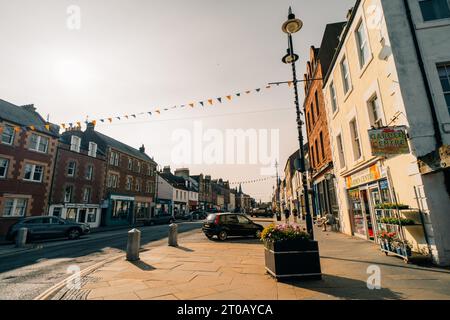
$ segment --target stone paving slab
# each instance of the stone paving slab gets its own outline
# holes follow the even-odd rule
[[[249,239],[235,239],[225,242],[207,240],[200,231],[183,239],[180,248],[160,246],[141,253],[141,261],[133,263],[123,260],[113,261],[88,276],[100,279],[92,284],[88,282],[82,286],[83,293],[75,296],[90,299],[123,300],[127,299],[186,300],[251,300],[255,299],[271,300],[388,299],[435,299],[446,300],[450,299],[450,270],[431,267],[424,267],[407,264],[395,257],[387,257],[378,250],[377,246],[369,242],[333,232],[322,232],[316,229],[316,237],[319,241],[323,279],[319,281],[300,281],[278,282],[265,272],[264,263],[264,248],[259,240]],[[381,290],[368,290],[366,281],[368,277],[367,268],[374,265],[379,266],[381,273]]]

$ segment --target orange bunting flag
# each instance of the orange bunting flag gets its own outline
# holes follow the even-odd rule
[[[108,120],[111,124],[112,122],[112,118],[108,118]]]
[[[213,105],[213,100],[212,99],[208,99],[208,103],[211,105]]]
[[[20,127],[16,127],[18,126],[14,127],[14,131],[17,132],[21,131],[20,130]]]
[[[91,123],[95,126],[97,121],[95,120],[94,119]]]
[[[251,91],[246,91],[246,94],[250,94]]]
[[[66,126],[63,122],[63,124],[61,124],[61,126],[64,130],[66,127]]]
[[[155,110],[156,113],[160,114],[160,110]]]
[[[125,115],[125,118],[128,119],[129,118],[128,115]]]
[[[192,109],[194,107],[194,103],[190,103],[189,105]]]
[[[35,129],[36,128],[32,125],[28,127],[30,128],[30,129],[34,131]]]
[[[79,128],[80,126],[81,128],[81,122],[76,122]]]
[[[50,125],[48,124],[46,124],[45,127],[49,132],[50,130]]]
[[[267,87],[266,85],[266,89],[270,89],[271,87],[269,84]]]
[[[233,96],[230,95],[226,96],[227,99],[231,101],[232,97]]]
[[[289,81],[288,84],[289,87],[291,87],[293,83],[292,81]]]

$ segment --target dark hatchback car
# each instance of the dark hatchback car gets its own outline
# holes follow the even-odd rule
[[[152,217],[148,220],[144,222],[144,225],[148,226],[149,225],[166,224],[170,224],[174,222],[175,222],[175,220],[173,216],[171,214],[167,213],[160,213],[162,214],[158,214]]]
[[[264,228],[263,226],[255,223],[242,214],[228,213],[215,213],[209,214],[206,220],[203,224],[202,230],[206,236],[210,239],[214,236],[217,236],[219,240],[225,241],[229,236],[246,236],[259,237],[259,235]]]
[[[59,238],[66,237],[72,240],[77,239],[82,235],[90,233],[90,226],[87,224],[79,223],[57,217],[43,216],[36,216],[22,219],[10,227],[7,234],[6,239],[11,241],[15,240],[17,233],[20,228],[28,228],[27,236],[27,240],[44,239]]]

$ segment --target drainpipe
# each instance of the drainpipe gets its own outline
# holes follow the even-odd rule
[[[424,83],[427,97],[430,107],[430,109],[433,121],[433,127],[435,132],[436,144],[436,149],[442,146],[442,137],[439,125],[439,123],[436,111],[436,107],[433,100],[430,86],[427,77],[424,64],[423,57],[421,52],[419,43],[417,37],[415,27],[413,20],[411,11],[408,0],[403,0],[404,4],[408,21],[414,44],[415,50],[418,60],[418,64],[421,71],[422,78]]]

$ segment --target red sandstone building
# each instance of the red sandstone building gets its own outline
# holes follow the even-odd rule
[[[333,169],[332,154],[329,135],[328,122],[323,93],[323,77],[327,72],[339,42],[339,37],[346,23],[327,24],[320,49],[311,46],[310,53],[310,61],[307,62],[306,73],[304,76],[305,84],[305,102],[304,106],[306,121],[306,130],[308,138],[310,161],[312,172],[311,176],[314,193],[314,206],[316,215],[323,215],[326,213],[331,213],[337,218],[339,215],[339,209],[336,194],[336,183]]]
[[[5,235],[9,227],[20,218],[30,216],[45,215],[48,211],[48,203],[59,134],[59,128],[46,122],[36,111],[33,105],[18,106],[0,99],[0,131],[1,135],[0,146],[0,236]]]
[[[100,223],[102,198],[104,191],[106,160],[105,154],[100,150],[95,142],[90,140],[80,129],[73,129],[62,134],[58,145],[51,193],[49,214],[82,223],[88,223],[93,228],[99,227]]]

